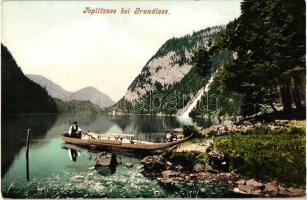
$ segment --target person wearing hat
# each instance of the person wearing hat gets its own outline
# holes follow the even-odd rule
[[[81,138],[81,133],[82,129],[78,126],[78,122],[76,121],[74,121],[72,125],[70,127],[68,133],[68,135],[72,137]]]

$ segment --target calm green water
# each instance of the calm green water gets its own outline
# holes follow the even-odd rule
[[[64,145],[59,136],[60,133],[66,132],[71,122],[77,120],[82,129],[97,132],[113,132],[120,133],[135,134],[138,139],[150,141],[160,142],[164,140],[165,129],[179,127],[180,125],[176,118],[170,117],[140,116],[116,116],[116,117],[101,115],[18,115],[7,117],[2,119],[2,175],[2,183],[1,187],[3,196],[13,198],[65,198],[69,197],[76,198],[80,197],[93,198],[100,198],[105,197],[109,198],[140,197],[169,197],[173,198],[180,197],[236,197],[233,193],[227,189],[206,184],[186,184],[166,185],[155,180],[148,179],[141,174],[142,166],[139,162],[143,154],[135,153],[126,155],[121,152],[112,152],[117,154],[118,164],[114,173],[106,175],[102,175],[94,169],[96,156],[97,152],[79,148],[73,145]],[[29,182],[26,178],[26,164],[25,153],[26,131],[28,127],[32,129],[29,158]],[[75,161],[70,158],[70,151],[76,151],[78,156]],[[128,161],[133,163],[133,168],[128,168],[124,165]]]

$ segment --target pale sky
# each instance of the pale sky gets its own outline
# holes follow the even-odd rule
[[[8,1],[2,2],[2,41],[8,48],[25,74],[37,74],[42,75],[60,85],[68,91],[75,91],[84,87],[93,86],[109,95],[115,101],[120,99],[125,93],[130,84],[139,73],[146,63],[156,52],[165,41],[173,37],[179,37],[214,25],[224,25],[240,15],[240,0],[219,0],[209,1],[150,1],[146,2],[134,1],[110,1],[106,2],[96,1],[89,2],[77,1],[72,2],[66,1]],[[145,9],[152,9],[157,8],[170,10],[168,15],[135,15],[132,11],[137,7]],[[112,15],[100,14],[82,14],[85,7],[98,8],[110,8],[117,9],[117,14]],[[120,8],[131,8],[130,15],[119,15]]]

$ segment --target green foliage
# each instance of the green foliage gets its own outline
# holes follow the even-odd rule
[[[182,166],[188,170],[192,170],[194,165],[198,163],[202,164],[206,164],[208,162],[208,158],[207,154],[203,153],[195,152],[183,152],[171,151],[173,152],[169,152],[167,156],[169,160],[175,164],[181,165]],[[200,135],[200,133],[196,127],[194,126],[183,126],[183,132],[185,136],[190,136],[193,132],[193,138],[181,144],[182,145],[187,145],[191,143],[197,143],[202,142],[205,138],[204,136]]]
[[[242,97],[240,94],[232,91],[225,90],[223,82],[221,80],[222,72],[221,65],[225,65],[225,64],[233,62],[232,59],[232,52],[227,50],[219,50],[217,46],[212,46],[209,51],[210,59],[215,69],[219,68],[219,69],[211,85],[207,94],[202,96],[201,100],[197,103],[197,105],[192,111],[190,115],[194,117],[197,116],[205,116],[203,115],[212,116],[235,116],[240,114]]]
[[[210,57],[208,50],[207,52],[204,48],[201,48],[197,49],[193,56],[192,60],[197,71],[200,75],[205,76],[209,73],[210,73],[211,68],[212,64],[209,55]]]
[[[190,100],[190,96],[186,94],[194,93],[198,90],[203,86],[203,78],[197,73],[195,68],[192,68],[188,74],[179,82],[172,85],[168,88],[162,88],[160,85],[154,92],[149,92],[136,102],[132,103],[122,99],[118,102],[112,107],[123,112],[131,113],[144,114],[150,113],[155,114],[161,112],[165,114],[173,114],[177,112],[177,110],[185,106],[188,101]]]
[[[167,41],[148,62],[149,62],[153,59],[164,56],[170,52],[175,52],[176,56],[171,60],[173,64],[177,64],[181,65],[186,64],[197,65],[190,70],[190,71],[182,80],[166,87],[159,84],[155,83],[155,90],[149,92],[136,102],[128,102],[124,99],[122,99],[112,107],[123,112],[143,114],[148,113],[155,114],[157,113],[172,114],[176,113],[178,109],[182,108],[187,104],[191,97],[190,94],[195,94],[201,88],[223,61],[223,56],[227,54],[226,51],[218,52],[210,52],[210,56],[204,48],[196,49],[199,46],[211,45],[218,31],[222,30],[221,26],[214,27],[208,28],[180,38],[173,38]],[[143,88],[145,83],[152,84],[147,78],[150,74],[148,67],[144,67],[142,71],[129,87],[130,91],[137,87]],[[196,56],[192,56],[192,60],[185,52],[194,52]],[[205,64],[198,62],[198,60],[206,62]],[[207,57],[203,58],[203,54],[207,54]],[[137,109],[141,107],[143,109]]]
[[[184,168],[188,170],[192,170],[194,165],[198,163],[202,164],[206,164],[208,162],[208,158],[207,154],[203,153],[193,152],[180,152],[172,151],[167,155],[167,159],[169,160],[176,165],[180,165],[184,167]]]
[[[210,117],[219,116],[236,116],[240,114],[241,108],[242,96],[241,94],[226,90],[223,89],[223,85],[220,79],[220,72],[218,72],[215,77],[213,81],[207,94],[203,96],[202,96],[201,100],[197,103],[197,106],[192,110],[193,111],[189,114],[194,117],[199,116],[206,116]]]
[[[66,113],[76,113],[80,112],[93,113],[99,112],[92,105],[90,102],[84,101],[75,101],[65,102],[58,99],[54,99],[50,96],[48,94],[45,88],[43,88],[26,77],[18,66],[15,60],[8,50],[5,46],[1,45],[2,73],[1,77],[2,89],[1,93],[2,107],[2,112],[6,114],[21,113],[59,113],[57,112]]]
[[[193,134],[193,138],[197,139],[196,138],[200,139],[198,138],[203,138],[203,137],[195,126],[191,125],[184,125],[183,128],[183,133],[185,137],[186,135],[186,137],[191,135],[192,134]]]
[[[155,91],[149,92],[142,98],[137,102],[128,102],[124,99],[122,99],[116,104],[112,107],[124,112],[133,113],[145,114],[146,113],[156,114],[161,112],[165,114],[172,114],[176,113],[178,109],[183,108],[189,101],[191,97],[187,94],[191,94],[195,95],[198,90],[208,81],[210,77],[214,72],[224,61],[229,59],[232,57],[232,53],[227,50],[216,50],[217,51],[210,50],[209,52],[201,49],[202,53],[196,50],[196,54],[201,57],[203,53],[207,55],[206,59],[193,57],[193,59],[196,66],[192,68],[188,74],[179,82],[172,85],[167,88],[163,88],[162,86],[158,86]],[[206,62],[206,64],[197,65],[197,60],[199,59]],[[142,72],[142,74],[146,74],[146,72]],[[141,107],[144,109],[137,109]],[[229,94],[227,97],[232,95]]]
[[[186,64],[192,64],[192,60],[186,55],[186,52],[190,52],[194,51],[197,46],[201,43],[204,38],[214,38],[216,34],[210,34],[209,32],[213,29],[222,29],[221,25],[215,27],[207,28],[207,29],[195,32],[193,34],[189,35],[189,34],[179,38],[172,38],[166,41],[159,49],[154,56],[152,56],[145,66],[152,60],[160,57],[164,56],[170,52],[175,52],[176,56],[176,57],[172,58],[172,63],[175,64],[179,64],[180,66]],[[144,67],[139,75],[137,76],[129,87],[132,91],[135,87],[142,87],[145,83],[149,83],[150,85],[150,80],[145,79],[150,75],[150,73],[147,67]]]
[[[57,112],[56,104],[52,98],[48,94],[46,90],[26,77],[18,66],[15,60],[8,50],[5,46],[1,45],[1,83],[2,85],[1,90],[2,112],[6,114],[7,113],[53,113]]]
[[[57,111],[60,113],[98,113],[102,112],[101,109],[95,108],[91,102],[87,101],[80,101],[74,100],[67,102],[63,101],[59,99],[54,99],[55,103],[56,103]]]
[[[217,150],[227,153],[231,159],[231,168],[237,171],[241,174],[249,178],[255,178],[264,181],[276,180],[281,183],[287,186],[300,186],[305,187],[306,183],[306,165],[305,167],[306,147],[305,145],[306,141],[305,132],[304,128],[296,127],[292,127],[292,126],[272,131],[264,125],[263,127],[244,133],[238,133],[214,138],[214,145]]]
[[[176,61],[181,65],[184,63],[188,63],[191,64],[190,60],[186,58],[185,54],[186,50],[191,52],[204,37],[214,38],[216,36],[214,35],[210,35],[209,31],[210,32],[212,29],[223,28],[220,26],[216,26],[214,27],[210,27],[200,31],[194,32],[190,35],[186,35],[183,37],[170,39],[164,43],[160,49],[157,52],[154,57],[161,57],[172,51],[176,52],[176,54],[180,56],[180,60]]]
[[[241,5],[241,9],[242,13],[240,17],[227,25],[226,29],[219,41],[220,46],[231,50],[237,53],[238,58],[232,62],[224,65],[221,76],[225,87],[228,90],[243,94],[241,111],[243,115],[250,115],[258,112],[260,108],[260,104],[265,104],[270,105],[273,109],[273,104],[279,96],[278,95],[277,86],[280,86],[280,93],[285,111],[291,110],[291,93],[296,104],[296,109],[301,109],[300,94],[297,92],[290,92],[290,90],[294,90],[298,91],[299,83],[305,73],[305,2],[302,0],[264,0],[256,1],[244,0]]]

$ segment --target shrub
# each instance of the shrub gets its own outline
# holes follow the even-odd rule
[[[230,168],[237,171],[248,178],[256,178],[263,181],[267,181],[276,180],[287,186],[300,186],[305,187],[306,183],[306,177],[305,173],[306,169],[305,162],[306,141],[305,136],[304,129],[296,127],[289,128],[284,128],[279,130],[273,131],[264,127],[243,133],[238,133],[231,135],[223,136],[214,138],[214,144],[216,149],[228,154],[231,160],[230,163]]]

